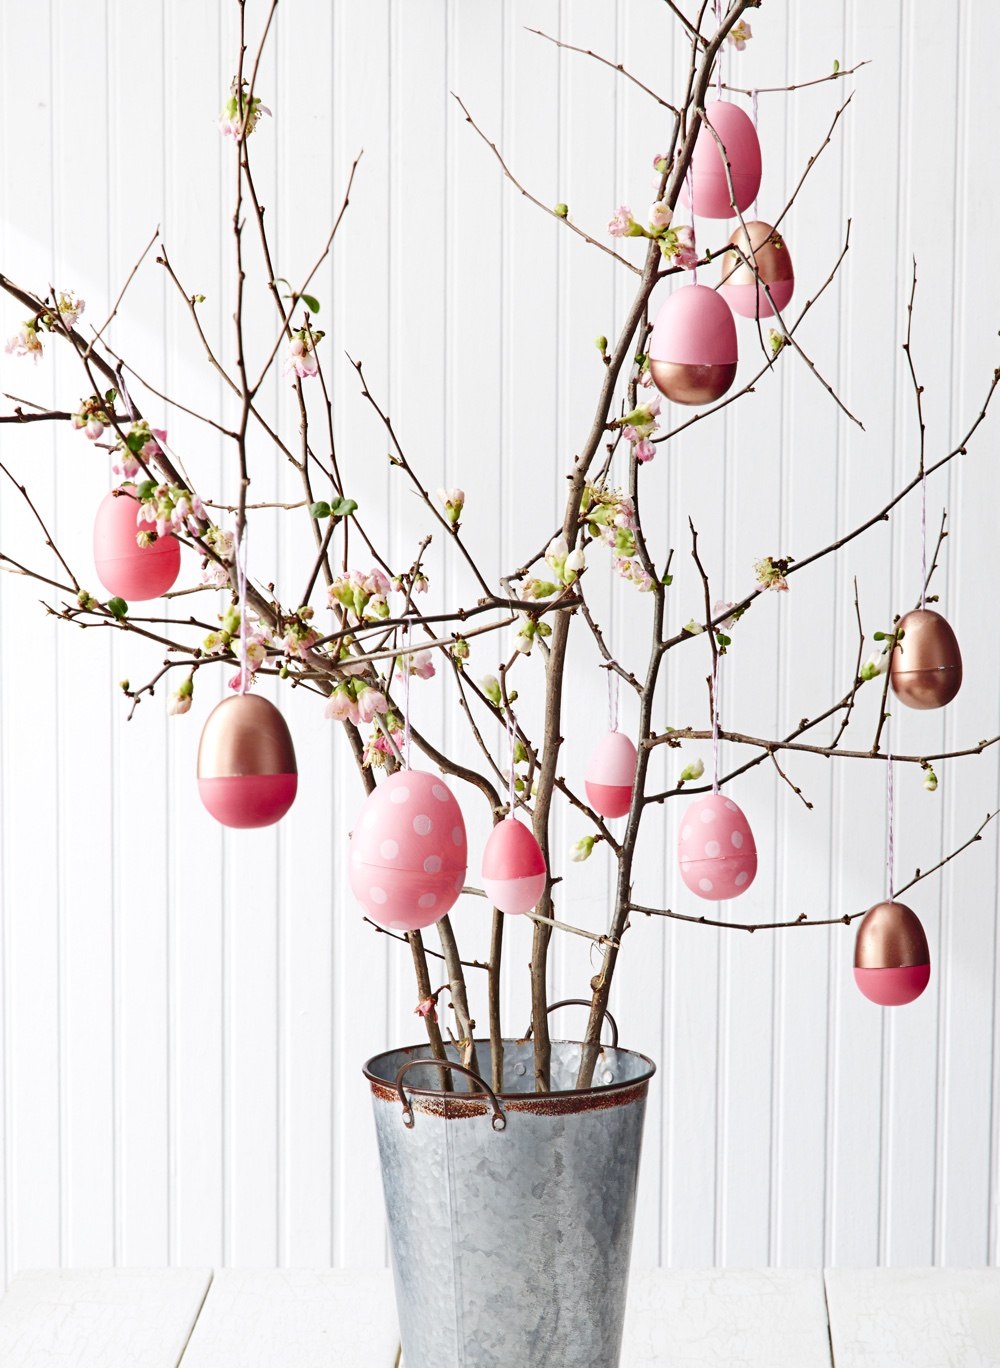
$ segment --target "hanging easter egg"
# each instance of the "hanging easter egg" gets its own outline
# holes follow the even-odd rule
[[[693,801],[684,813],[678,841],[678,857],[681,876],[687,887],[700,897],[711,900],[729,899],[743,893],[753,881],[757,870],[757,854],[753,835],[745,815],[736,803],[721,793],[713,793]]]
[[[930,956],[924,929],[914,912],[904,904],[892,900],[875,904],[864,916],[858,930],[855,947],[854,974],[858,989],[870,1000],[882,1006],[904,1005],[916,999],[925,989],[930,977]]]
[[[918,609],[904,615],[897,625],[897,642],[892,652],[889,668],[890,679],[895,695],[906,705],[915,709],[931,709],[946,705],[958,694],[962,681],[962,660],[956,636],[945,618],[930,609]]]
[[[611,819],[622,816],[629,812],[637,762],[637,751],[631,739],[620,731],[610,731],[598,744],[590,756],[585,777],[585,787],[588,800],[596,812]]]
[[[257,828],[275,823],[289,810],[297,792],[297,767],[291,735],[281,712],[264,697],[249,694],[229,696],[217,705],[207,719],[200,740],[197,765],[199,795],[210,814],[223,825],[236,828]]]
[[[133,485],[127,484],[109,492],[98,508],[94,528],[94,560],[98,576],[109,593],[131,602],[154,599],[168,591],[176,580],[180,566],[180,544],[173,535],[156,536],[155,523],[136,520],[140,510]],[[139,546],[136,535],[145,532],[156,537],[149,545]]]
[[[465,883],[467,864],[467,839],[461,808],[440,776],[417,770],[399,770],[380,783],[367,798],[351,838],[349,869],[352,892],[374,921],[392,930],[407,931],[421,929],[441,919],[455,903]]]
[[[508,817],[494,826],[484,849],[482,865],[483,888],[494,906],[507,914],[521,914],[533,909],[544,892],[546,881],[546,865],[541,849],[529,828],[515,818]]]
[[[657,315],[649,346],[649,369],[652,380],[661,393],[675,403],[691,405],[710,403],[722,396],[731,386],[737,372],[738,352],[736,328],[731,310],[715,290],[703,285],[689,285],[675,290],[668,296]]]
[[[785,240],[777,230],[765,222],[753,221],[738,229],[730,236],[730,243],[740,250],[725,252],[719,292],[734,312],[748,318],[769,317],[774,314],[774,305],[781,312],[791,299],[794,289],[794,271]]]
[[[705,110],[710,129],[702,125],[698,133],[690,165],[694,213],[699,216],[722,219],[735,217],[732,198],[742,214],[757,198],[762,172],[760,145],[753,122],[739,106],[727,101],[713,101],[706,105]],[[719,144],[724,148],[731,170],[732,194]],[[679,196],[684,205],[690,204],[686,181]]]

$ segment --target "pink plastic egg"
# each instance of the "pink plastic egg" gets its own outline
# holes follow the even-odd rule
[[[197,765],[199,793],[206,808],[217,821],[231,828],[258,828],[276,823],[289,810],[297,791],[297,766],[290,732],[281,712],[265,698],[248,693],[223,699],[209,715],[200,740]]]
[[[176,580],[180,566],[180,544],[172,534],[159,537],[148,546],[140,546],[135,538],[140,531],[155,533],[155,524],[137,520],[139,507],[133,485],[125,485],[109,492],[97,510],[94,528],[94,559],[98,576],[109,593],[131,602],[154,599],[168,591]]]
[[[522,914],[534,908],[544,891],[546,882],[546,868],[542,851],[529,828],[515,818],[509,817],[494,826],[484,849],[482,865],[483,887],[494,907],[507,914]]]
[[[352,892],[374,921],[392,930],[409,931],[429,926],[445,915],[455,903],[465,883],[467,864],[467,837],[461,810],[450,790],[439,776],[416,770],[399,770],[387,778],[368,796],[352,835],[349,867]]]
[[[590,805],[602,816],[612,818],[623,816],[629,811],[637,761],[637,751],[630,738],[619,731],[610,731],[598,744],[590,756],[585,777],[585,788]]]
[[[706,106],[706,116],[719,141],[702,124],[697,137],[690,166],[694,213],[704,217],[724,219],[735,216],[724,162],[718,146],[721,141],[731,168],[732,188],[737,207],[742,214],[757,198],[762,172],[760,144],[752,120],[739,106],[727,101],[711,101]],[[681,203],[689,205],[686,180],[680,195]]]
[[[735,322],[731,310],[717,292],[703,284],[680,287],[667,297],[657,316],[649,345],[649,368],[651,377],[661,393],[674,402],[692,405],[713,402],[730,388],[737,372],[738,348]]]
[[[750,887],[757,870],[757,855],[753,836],[745,815],[735,802],[720,793],[714,793],[693,801],[684,814],[678,841],[679,868],[685,884],[695,894],[709,900],[721,900],[736,897]]]
[[[856,940],[854,977],[858,988],[867,999],[881,1006],[899,1006],[912,1002],[925,990],[930,978],[930,954],[924,930],[916,914],[905,904],[890,900],[879,903],[868,910],[860,924]]]

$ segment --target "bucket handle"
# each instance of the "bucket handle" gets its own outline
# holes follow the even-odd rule
[[[611,1049],[617,1049],[619,1038],[617,1023],[611,1013],[605,1007],[603,1015],[612,1029]],[[563,1006],[572,1005],[591,1006],[590,1000],[581,999],[564,999],[551,1004],[547,1009],[547,1014]],[[532,1033],[532,1027],[530,1023],[522,1040],[530,1040]]]
[[[496,1094],[485,1081],[470,1069],[460,1064],[449,1061],[446,1066],[449,1070],[458,1071],[476,1082],[489,1097],[493,1108],[492,1127],[498,1133],[506,1128],[506,1118],[499,1104]],[[418,1065],[424,1065],[434,1062],[424,1059],[413,1059],[404,1064],[397,1073],[395,1083],[403,1109],[403,1123],[406,1128],[412,1128],[414,1124],[413,1109],[404,1092],[403,1077],[407,1070]]]

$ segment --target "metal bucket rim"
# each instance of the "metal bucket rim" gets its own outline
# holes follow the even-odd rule
[[[656,1063],[640,1052],[618,1046],[617,1052],[629,1055],[648,1066],[646,1071],[632,1078],[592,1085],[585,1089],[558,1089],[546,1093],[524,1092],[494,1092],[497,1100],[513,1104],[546,1098],[583,1099],[595,1094],[603,1096],[647,1084],[656,1072]],[[411,1046],[395,1047],[370,1057],[363,1066],[363,1074],[370,1084],[383,1088],[393,1088],[393,1081],[373,1072],[372,1067],[385,1057],[413,1050],[430,1049],[428,1042],[424,1041]],[[434,1088],[415,1087],[407,1083],[405,1091],[415,1097],[446,1098],[453,1103],[482,1103],[485,1099],[483,1094],[457,1094]],[[425,1058],[414,1056],[419,1062],[444,1067],[451,1061],[439,1061],[432,1056]],[[552,1040],[551,1045],[583,1046],[584,1042],[568,1040]],[[504,1038],[503,1045],[522,1045],[529,1042],[515,1038]],[[490,1046],[489,1037],[476,1039],[473,1044]],[[600,1053],[604,1054],[613,1047],[600,1045]]]

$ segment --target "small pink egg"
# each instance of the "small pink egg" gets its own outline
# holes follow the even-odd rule
[[[140,546],[135,538],[140,531],[156,532],[154,523],[136,521],[140,506],[135,496],[135,487],[127,483],[118,490],[109,491],[97,510],[94,528],[94,560],[98,576],[109,593],[130,602],[151,600],[167,592],[176,580],[180,566],[180,544],[172,534],[159,537],[148,546]]]
[[[724,161],[719,149],[719,141],[724,148],[731,170],[732,186],[737,208],[743,213],[757,197],[762,173],[761,152],[756,130],[751,119],[739,106],[727,101],[711,101],[705,107],[708,123],[718,136],[718,141],[703,124],[699,130],[690,165],[694,213],[704,217],[724,219],[735,216]],[[680,196],[681,204],[689,205],[686,179]]]
[[[698,896],[710,900],[721,900],[736,897],[750,887],[757,870],[757,855],[753,836],[745,815],[736,803],[721,793],[713,793],[693,801],[684,814],[678,840],[679,871],[687,887]]]
[[[729,389],[736,375],[738,362],[738,345],[735,321],[731,309],[715,290],[703,285],[690,285],[676,289],[666,298],[657,315],[649,346],[649,370],[655,386],[673,402],[692,405],[713,402]]]
[[[631,739],[619,731],[610,731],[598,744],[590,756],[585,777],[585,788],[590,805],[602,816],[612,818],[623,816],[629,811],[637,761],[637,751]]]
[[[483,887],[494,907],[508,914],[522,914],[534,908],[545,889],[546,867],[541,849],[529,828],[516,819],[509,817],[494,826],[484,849],[482,865]]]
[[[224,698],[208,717],[201,736],[197,765],[199,795],[210,814],[223,825],[235,828],[259,828],[279,821],[289,809],[297,793],[297,766],[290,731],[280,711],[263,696],[249,693]]]
[[[918,917],[907,905],[888,899],[870,908],[861,921],[856,939],[854,976],[857,986],[865,997],[881,1006],[907,1005],[921,995],[929,982],[931,970],[929,949],[924,929]]]
[[[351,890],[373,920],[389,929],[404,931],[421,929],[441,919],[455,903],[465,883],[467,864],[467,839],[461,808],[441,777],[423,771],[401,770],[389,776],[368,796],[352,834],[349,865]]]

